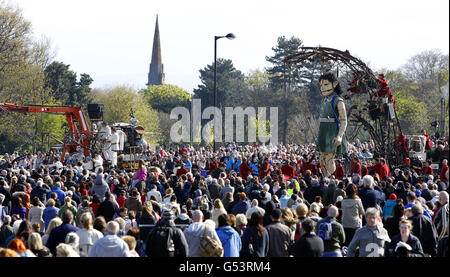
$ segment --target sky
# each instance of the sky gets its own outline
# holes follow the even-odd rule
[[[225,1],[209,0],[125,0],[10,0],[6,2],[22,9],[24,17],[31,22],[35,38],[44,36],[50,40],[56,60],[70,65],[70,69],[80,74],[87,73],[93,78],[92,88],[108,89],[120,85],[125,85],[138,89],[145,88],[151,59],[155,22],[158,14],[162,54],[166,83],[179,86],[191,92],[200,85],[199,70],[214,62],[214,36],[235,33],[236,40],[218,39],[217,58],[231,59],[235,67],[245,73],[255,69],[263,69],[269,66],[264,57],[273,55],[272,47],[276,46],[278,36],[299,37],[306,46],[322,46],[345,50],[363,60],[375,71],[383,68],[397,69],[406,63],[409,58],[427,49],[440,49],[444,54],[449,54],[449,0],[379,0],[375,1],[349,0],[306,0],[229,0]]]

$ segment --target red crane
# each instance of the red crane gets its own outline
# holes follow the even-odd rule
[[[62,158],[62,162],[64,162],[65,154],[66,152],[71,153],[75,152],[78,146],[83,148],[84,156],[90,156],[90,142],[91,132],[83,110],[81,107],[60,106],[49,106],[41,105],[43,106],[35,105],[23,106],[7,103],[0,103],[0,108],[9,112],[32,113],[44,113],[65,114],[69,128],[70,140],[65,143]]]

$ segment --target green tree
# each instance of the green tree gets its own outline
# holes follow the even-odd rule
[[[420,129],[425,128],[427,113],[427,108],[426,104],[415,96],[417,90],[419,90],[417,83],[410,80],[401,72],[392,70],[388,70],[385,75],[396,104],[398,118],[399,118],[402,131],[407,134],[418,134]]]
[[[276,100],[276,104],[279,108],[279,115],[280,133],[283,143],[294,142],[300,142],[299,126],[295,122],[294,117],[299,114],[306,116],[318,112],[318,105],[321,99],[316,82],[318,82],[318,77],[319,71],[315,70],[316,64],[306,61],[300,64],[295,68],[289,68],[283,63],[283,59],[290,55],[298,53],[303,45],[303,41],[296,37],[292,37],[288,40],[284,35],[278,38],[276,46],[272,48],[273,52],[273,56],[266,56],[266,60],[273,65],[265,69],[269,75],[270,86],[273,90],[273,94]],[[306,127],[302,128],[306,130]]]
[[[235,68],[231,60],[225,59],[217,59],[216,74],[216,88],[217,92],[216,97],[216,102],[218,107],[225,107],[227,102],[233,102],[233,89],[238,88],[242,88],[242,84],[244,76],[241,72]],[[211,64],[200,70],[200,78],[201,84],[199,84],[197,89],[194,89],[195,98],[200,98],[202,102],[202,107],[214,106],[214,64]]]
[[[168,84],[166,85],[151,85],[146,88],[139,91],[139,93],[143,95],[153,109],[167,113],[170,113],[172,109],[176,107],[181,106],[189,108],[191,100],[191,95],[185,90],[177,86]]]
[[[48,102],[52,102],[49,92],[44,86],[45,75],[44,74],[44,68],[53,55],[51,51],[49,41],[45,39],[39,40],[35,39],[31,30],[31,23],[23,17],[22,11],[18,8],[9,6],[1,2],[0,5],[0,96],[1,102],[15,103],[21,105],[35,104],[40,105]],[[0,111],[0,124],[1,152],[10,152],[16,150],[32,150],[32,147],[39,136],[36,127],[40,122],[42,115],[36,114],[25,114]]]
[[[400,120],[403,132],[407,134],[418,134],[421,129],[425,128],[423,119],[426,117],[427,107],[425,103],[419,101],[412,95],[410,94],[403,97],[400,97],[396,99],[397,114]]]
[[[63,105],[74,106],[79,106],[86,108],[88,104],[92,102],[92,100],[89,96],[91,89],[89,86],[94,80],[87,74],[81,74],[79,82],[77,79],[77,73],[69,69],[71,65],[67,65],[61,62],[54,61],[45,68],[46,78],[46,87],[52,90],[52,94],[55,99],[62,102]]]
[[[290,78],[293,78],[296,83],[300,82],[297,76],[291,76],[290,71],[283,62],[283,59],[290,55],[294,54],[299,52],[303,44],[302,40],[296,37],[292,37],[288,39],[284,36],[280,36],[277,40],[277,45],[271,49],[275,53],[271,56],[266,56],[266,60],[273,65],[265,70],[270,74],[270,82],[273,89],[284,89],[287,83],[290,82]]]

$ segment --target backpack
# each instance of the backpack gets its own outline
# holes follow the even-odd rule
[[[301,237],[303,228],[302,227],[302,222],[300,221],[296,223],[295,241],[299,239]]]
[[[148,257],[174,257],[175,253],[175,246],[173,241],[174,231],[175,231],[172,227],[156,226],[151,232],[148,237],[146,245],[146,253]]]
[[[330,222],[327,222],[325,221],[319,224],[318,232],[318,236],[324,240],[330,240],[332,237],[332,223],[336,222],[334,220]]]
[[[209,225],[205,224],[205,230],[204,235],[200,238],[199,251],[202,257],[222,257],[224,253],[224,251],[220,241],[218,241],[209,236],[208,235],[208,226]]]

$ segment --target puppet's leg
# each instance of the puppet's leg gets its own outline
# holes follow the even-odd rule
[[[320,155],[320,162],[322,169],[322,171],[325,177],[329,177],[330,176],[335,172],[336,168],[334,159],[336,155],[336,153],[329,153],[321,152]]]

